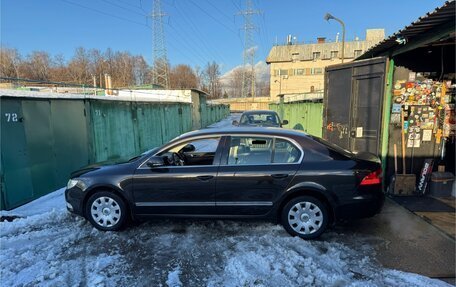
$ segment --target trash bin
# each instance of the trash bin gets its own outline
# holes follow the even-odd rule
[[[448,172],[433,172],[431,176],[430,188],[429,193],[431,195],[439,197],[447,197],[452,195],[452,188],[454,179],[454,175],[452,173]]]

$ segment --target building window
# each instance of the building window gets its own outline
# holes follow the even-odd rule
[[[297,76],[301,75],[304,75],[305,70],[303,69],[295,69],[294,71],[294,75],[299,75]]]
[[[292,53],[292,60],[293,62],[297,62],[299,59],[298,60],[299,54],[300,53]]]
[[[338,56],[338,51],[331,51],[331,59],[339,57]]]
[[[362,54],[362,50],[354,50],[354,56],[355,58],[360,56]]]
[[[321,53],[319,52],[313,52],[313,60],[315,60],[320,59]]]
[[[323,70],[322,68],[314,68],[314,74],[322,74]]]
[[[310,88],[310,92],[314,92],[315,90],[314,86],[311,86]]]
[[[282,69],[278,70],[279,74],[277,75],[282,76],[288,76],[288,69]]]

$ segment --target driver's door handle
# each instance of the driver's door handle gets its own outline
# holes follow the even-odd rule
[[[210,175],[204,175],[202,176],[197,176],[197,180],[198,179],[202,181],[207,181],[214,178],[214,176]]]

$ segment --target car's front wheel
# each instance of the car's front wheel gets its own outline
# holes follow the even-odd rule
[[[121,229],[125,223],[128,215],[127,210],[125,203],[122,198],[115,194],[111,192],[107,191],[101,191],[93,194],[88,200],[86,206],[86,216],[93,226],[100,230],[105,231],[113,231]]]
[[[328,210],[324,203],[314,197],[308,196],[300,196],[289,201],[282,210],[281,220],[283,225],[287,232],[294,236],[298,236],[304,239],[314,239],[318,237],[326,230],[328,223]]]

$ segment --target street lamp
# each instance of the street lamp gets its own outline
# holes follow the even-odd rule
[[[342,64],[344,61],[344,55],[345,37],[345,25],[343,21],[338,18],[337,18],[332,15],[328,13],[326,13],[326,14],[324,17],[325,20],[328,21],[332,19],[338,22],[342,25],[342,52],[341,50],[342,56],[341,55]]]
[[[279,92],[278,96],[282,95],[281,94],[282,79],[286,79],[289,77],[286,75],[279,75],[279,80],[274,80],[275,83],[279,83]]]

